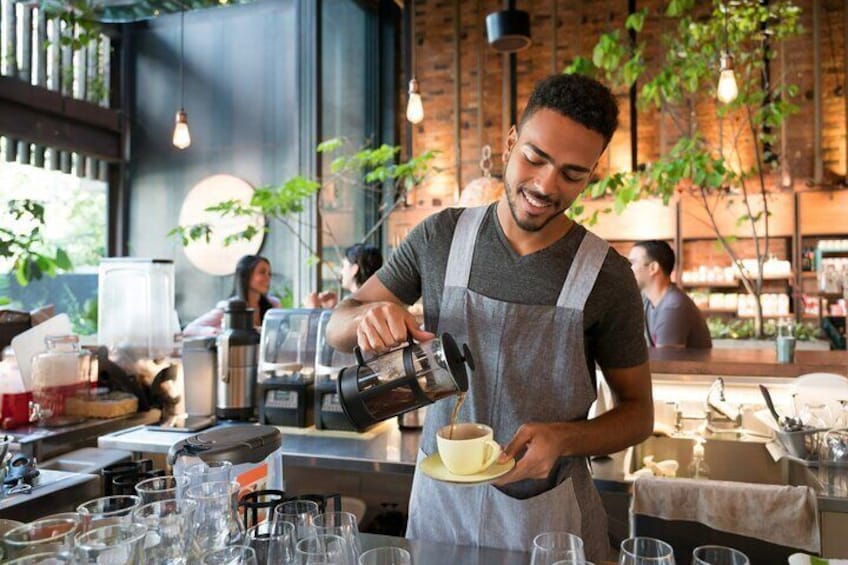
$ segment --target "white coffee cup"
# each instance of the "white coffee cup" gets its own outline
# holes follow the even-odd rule
[[[500,445],[493,440],[493,430],[489,426],[475,423],[461,423],[454,426],[448,425],[441,428],[437,434],[437,445],[440,458],[447,469],[452,473],[458,475],[468,475],[478,473],[483,471],[495,463],[501,452]]]

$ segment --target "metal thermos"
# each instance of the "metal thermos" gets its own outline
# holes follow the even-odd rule
[[[258,348],[261,336],[253,328],[253,309],[248,308],[245,301],[238,299],[230,299],[224,313],[223,330],[217,338],[217,386],[216,415],[219,419],[242,420],[250,420],[254,414],[257,379]]]

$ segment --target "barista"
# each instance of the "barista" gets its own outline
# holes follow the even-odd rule
[[[355,244],[345,250],[342,261],[341,278],[341,287],[351,293],[355,292],[383,265],[383,258],[378,248],[368,244]],[[325,291],[320,293],[312,292],[304,299],[304,306],[308,308],[321,308],[330,309],[335,308],[338,302],[338,297],[336,293],[331,291]]]
[[[518,464],[496,483],[462,488],[437,481],[416,470],[411,496],[408,538],[527,551],[535,535],[546,530],[580,532],[590,561],[607,559],[609,551],[605,513],[588,468],[587,456],[616,452],[645,438],[651,432],[653,412],[641,300],[628,264],[608,244],[568,218],[564,213],[583,190],[618,125],[618,107],[610,90],[592,79],[573,75],[554,75],[542,81],[533,92],[519,123],[509,131],[503,150],[505,194],[494,204],[479,208],[447,209],[426,219],[413,230],[380,271],[334,310],[327,335],[334,348],[349,350],[356,345],[377,353],[402,344],[408,336],[422,341],[447,331],[469,346],[477,365],[458,419],[492,425],[496,439],[505,449],[503,460],[516,456]],[[440,402],[429,406],[419,460],[434,452],[436,431],[448,423],[454,402]],[[595,396],[595,362],[600,365],[619,402],[614,409],[590,421],[586,416]],[[405,307],[424,295],[425,330],[420,328]]]
[[[660,240],[649,240],[635,243],[629,254],[629,260],[638,285],[643,294],[645,314],[645,336],[649,346],[661,348],[711,348],[712,344],[709,330],[701,312],[688,295],[682,291],[670,279],[675,263],[675,255],[669,244]]]
[[[234,276],[234,282],[232,298],[240,298],[246,301],[249,308],[254,309],[254,326],[260,327],[265,314],[270,308],[280,308],[280,303],[276,298],[268,295],[270,289],[271,275],[271,268],[270,263],[266,258],[256,255],[245,255],[239,259]],[[221,332],[224,312],[228,299],[219,302],[215,308],[189,323],[183,330],[183,335],[187,337],[200,336],[216,336]]]

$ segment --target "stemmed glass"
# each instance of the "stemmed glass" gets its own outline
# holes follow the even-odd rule
[[[300,540],[315,534],[313,521],[320,513],[319,507],[316,502],[308,500],[290,500],[277,505],[274,509],[273,522],[289,522],[295,525],[296,540]]]
[[[366,551],[360,555],[358,565],[412,565],[411,555],[406,549],[398,547],[380,547]]]
[[[135,485],[135,490],[137,494],[141,499],[141,504],[147,504],[152,502],[180,498],[189,480],[185,475],[178,477],[169,474],[168,476],[156,477],[144,480]]]
[[[647,537],[634,537],[626,539],[621,542],[618,565],[675,565],[674,555],[672,547],[668,544],[660,540]]]
[[[252,548],[243,546],[230,546],[228,547],[211,551],[203,555],[201,561],[202,565],[258,565],[256,554]]]
[[[279,565],[287,565],[296,563],[295,558],[295,527],[293,523],[282,521],[275,522],[265,521],[247,530],[246,542],[255,552],[260,565],[270,564]]]
[[[229,545],[240,544],[243,540],[244,530],[237,513],[237,497],[240,487],[237,481],[221,482],[208,482],[190,486],[186,490],[186,498],[197,502],[196,518],[192,524],[193,545],[196,552],[214,549],[221,549]]]
[[[135,522],[144,525],[148,530],[145,539],[145,559],[147,563],[159,565],[185,565],[188,561],[187,555],[190,551],[192,540],[192,527],[198,504],[193,500],[181,500],[172,499],[152,502],[141,506],[135,510],[133,516]]]
[[[532,554],[531,565],[552,565],[557,561],[565,559],[585,559],[583,544],[582,540],[579,536],[566,532],[548,532],[537,535],[534,539]]]
[[[355,563],[362,552],[362,548],[356,516],[351,513],[338,511],[321,514],[313,518],[313,525],[317,534],[332,534],[340,536],[346,540],[351,551],[351,561]]]
[[[2,562],[6,565],[52,565],[71,564],[75,563],[74,558],[70,553],[60,552],[58,553],[42,553],[27,555],[7,561]]]
[[[699,546],[693,550],[693,558],[692,565],[750,565],[748,557],[742,552],[732,548],[715,545]]]
[[[74,552],[75,558],[74,563],[81,565],[143,565],[144,541],[147,530],[144,526],[137,524],[119,524],[100,527],[76,536]]]
[[[355,565],[351,558],[351,551],[345,539],[339,536],[330,534],[324,534],[308,537],[299,541],[296,546],[297,565]]]
[[[17,557],[29,554],[56,551],[65,551],[73,546],[73,540],[78,531],[80,523],[78,519],[66,518],[43,518],[17,527],[10,530],[3,535],[2,542],[5,546],[7,551],[7,558]]]
[[[79,505],[76,509],[81,518],[83,531],[88,531],[101,526],[131,523],[132,512],[140,505],[141,500],[138,496],[130,495],[116,495],[93,499]]]

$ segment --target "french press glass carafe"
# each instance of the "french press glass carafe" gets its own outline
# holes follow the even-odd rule
[[[466,364],[473,372],[475,363],[468,348],[464,343],[461,349],[450,334],[444,333],[441,337],[422,343],[412,343],[365,361],[359,348],[354,349],[358,365],[343,368],[339,374],[338,387],[339,400],[345,414],[355,429],[361,431],[375,423],[424,406],[443,398],[467,391],[468,383]]]

